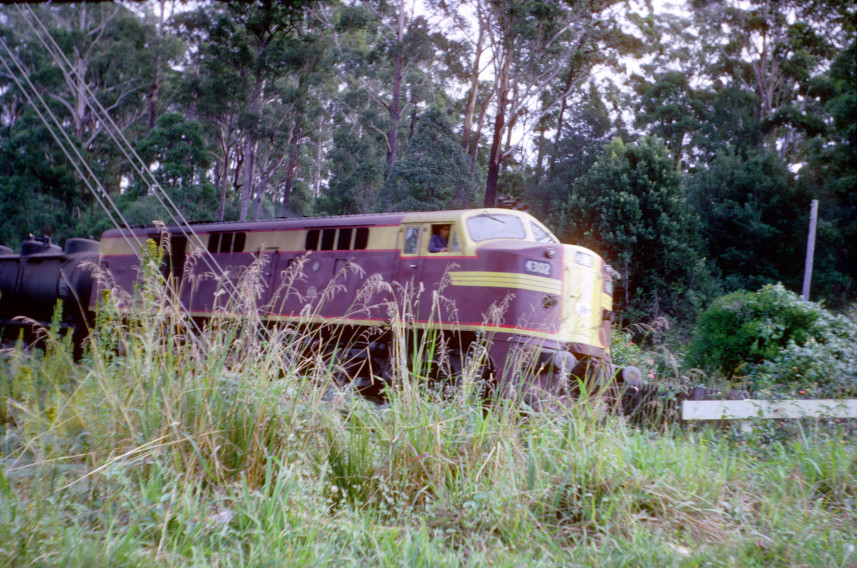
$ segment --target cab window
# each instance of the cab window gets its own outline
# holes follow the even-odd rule
[[[405,230],[405,236],[403,250],[403,254],[416,254],[418,251],[420,227],[407,227]]]
[[[460,251],[460,246],[458,237],[453,223],[442,223],[431,225],[431,236],[428,245],[428,252],[431,254],[446,252]]]
[[[554,238],[539,225],[536,223],[531,221],[530,224],[534,239],[538,242],[544,243],[557,244],[556,238]]]

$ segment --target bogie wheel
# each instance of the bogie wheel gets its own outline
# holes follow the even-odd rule
[[[577,364],[572,372],[569,386],[570,390],[580,395],[592,399],[607,396],[610,385],[612,381],[612,367],[610,364],[595,358],[584,359],[584,360]]]

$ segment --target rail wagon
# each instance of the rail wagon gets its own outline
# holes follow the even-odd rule
[[[39,320],[58,298],[88,298],[80,314],[64,314],[64,322],[72,327],[92,317],[99,293],[79,264],[88,259],[106,269],[117,287],[131,292],[139,275],[139,246],[148,239],[169,243],[162,272],[190,315],[200,321],[237,308],[230,292],[253,267],[260,284],[251,303],[261,319],[271,325],[318,326],[321,348],[335,357],[345,377],[366,393],[377,394],[389,380],[397,329],[436,343],[425,361],[411,362],[446,380],[457,380],[469,359],[478,361],[479,375],[494,387],[532,403],[573,394],[580,384],[605,386],[615,377],[619,383],[639,381],[639,372],[633,368],[614,369],[610,356],[609,333],[613,315],[612,289],[615,273],[595,252],[582,247],[562,243],[538,220],[524,212],[501,209],[474,209],[452,211],[374,214],[109,230],[102,235],[97,253],[90,243],[80,252],[41,250],[33,243],[25,255],[0,255],[2,305],[0,325],[9,325],[19,298],[29,297],[27,306],[39,305]],[[51,272],[33,273],[31,266],[48,260],[58,267]]]

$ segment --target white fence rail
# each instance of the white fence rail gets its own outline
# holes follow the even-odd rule
[[[809,418],[857,418],[857,399],[783,400],[762,400],[747,399],[743,400],[722,400],[682,401],[682,419],[707,421],[720,420],[780,419]]]

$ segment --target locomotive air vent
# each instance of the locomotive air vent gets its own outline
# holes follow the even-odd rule
[[[243,252],[246,240],[246,233],[242,232],[225,232],[223,233],[214,233],[209,236],[208,248],[209,252],[216,253],[236,253]]]
[[[312,229],[308,230],[305,243],[305,249],[309,251],[318,250],[365,250],[368,244],[369,229],[366,227],[359,227],[355,228],[338,228]]]

